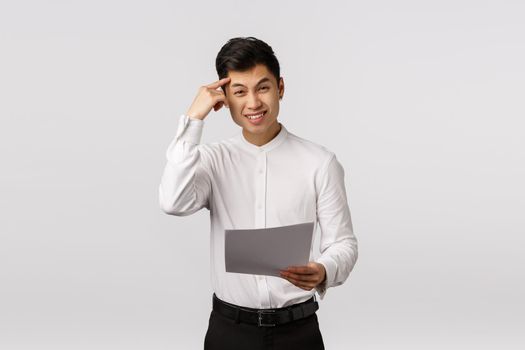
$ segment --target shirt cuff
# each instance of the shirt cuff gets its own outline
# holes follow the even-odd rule
[[[176,140],[183,140],[190,143],[195,144],[199,144],[201,140],[203,128],[204,121],[200,119],[194,118],[183,114],[179,118],[179,122],[176,134]]]
[[[322,264],[325,268],[326,278],[324,282],[316,287],[316,289],[319,295],[321,300],[323,300],[327,290],[332,284],[334,280],[337,267],[336,263],[332,258],[325,256],[320,256],[315,262]]]

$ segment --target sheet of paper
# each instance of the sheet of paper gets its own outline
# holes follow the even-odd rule
[[[307,222],[298,224],[276,227],[257,229],[225,229],[225,258],[226,272],[243,273],[250,274],[276,276],[279,277],[279,270],[285,269],[289,266],[301,266],[306,265],[309,261],[310,251],[313,239],[314,222]]]

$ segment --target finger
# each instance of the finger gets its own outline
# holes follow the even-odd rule
[[[286,273],[285,272],[284,277],[288,277],[292,278],[296,280],[309,282],[313,282],[318,280],[320,278],[316,275],[308,274],[298,274],[290,273]]]
[[[286,279],[291,283],[295,285],[300,288],[307,290],[311,290],[313,288],[313,284],[310,284],[299,281],[292,278],[284,278]]]
[[[208,91],[213,98],[220,100],[224,100],[226,97],[223,91],[219,89],[220,90],[216,90],[210,89],[212,90],[208,90]]]
[[[306,288],[307,286],[308,285],[300,281],[298,281],[292,278],[285,278],[287,281],[293,284],[298,287],[302,288]]]
[[[290,266],[285,270],[293,273],[308,274],[315,274],[317,271],[313,268],[309,266]]]
[[[216,89],[219,87],[225,84],[231,80],[230,76],[225,78],[221,79],[212,83],[208,85],[205,86],[208,88]]]

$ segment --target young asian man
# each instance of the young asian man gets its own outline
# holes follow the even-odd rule
[[[344,170],[333,152],[322,146],[293,134],[278,120],[280,103],[284,95],[284,81],[280,74],[279,64],[271,47],[261,40],[251,37],[231,38],[220,50],[215,61],[219,80],[200,87],[189,109],[180,117],[176,135],[166,151],[167,162],[159,186],[160,207],[167,214],[181,216],[190,215],[203,208],[210,210],[211,230],[211,276],[214,292],[212,298],[213,307],[204,341],[204,349],[325,349],[316,313],[319,306],[315,296],[316,291],[322,300],[328,288],[340,285],[347,279],[357,260],[357,240],[353,232],[344,181]],[[320,229],[320,256],[304,266],[283,267],[280,277],[231,273],[225,272],[224,229],[263,228],[296,224],[308,221],[318,222]],[[216,112],[224,106],[229,109],[232,119],[241,129],[237,135],[216,143],[200,143],[205,120],[213,108]]]

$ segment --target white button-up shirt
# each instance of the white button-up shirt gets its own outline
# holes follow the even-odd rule
[[[181,114],[176,135],[166,151],[167,162],[161,178],[159,189],[160,207],[165,213],[178,216],[190,215],[203,208],[210,210],[211,230],[210,242],[211,285],[217,297],[227,302],[242,306],[261,309],[283,307],[307,300],[317,292],[322,300],[328,288],[340,285],[346,280],[354,266],[358,257],[357,240],[353,232],[344,181],[344,171],[335,154],[324,147],[295,135],[287,130],[281,122],[281,131],[265,145],[257,146],[247,141],[241,131],[237,135],[219,142],[201,144],[204,121]],[[225,272],[224,229],[243,229],[266,228],[296,224],[305,222],[314,222],[320,226],[320,256],[313,260],[313,244],[310,253],[310,261],[322,263],[326,271],[326,282],[309,291],[299,288],[283,278],[278,277]]]

